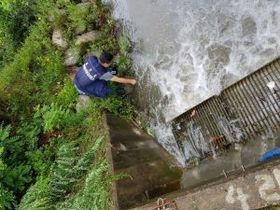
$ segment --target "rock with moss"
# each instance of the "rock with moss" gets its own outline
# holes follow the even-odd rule
[[[77,105],[76,103],[76,108],[77,112],[79,112],[84,109],[85,109],[90,105],[90,101],[91,101],[90,97],[85,95],[79,95]]]
[[[82,3],[78,3],[77,6],[78,7],[81,9],[84,8],[89,9],[91,5],[91,2],[89,0],[86,0],[82,1]]]
[[[85,33],[77,37],[76,42],[75,40],[75,45],[81,45],[85,43],[92,42],[94,42],[97,38],[97,33],[98,35],[97,31],[92,31]]]
[[[82,26],[79,26],[75,28],[75,33],[76,35],[80,35],[84,33],[86,30],[86,28]]]
[[[76,65],[79,59],[79,49],[75,48],[72,48],[68,49],[65,53],[65,62],[64,62],[66,66],[72,66]]]
[[[60,48],[65,49],[67,49],[68,45],[68,44],[65,39],[64,39],[62,30],[60,29],[54,29],[52,37],[52,40],[54,44],[55,45]]]

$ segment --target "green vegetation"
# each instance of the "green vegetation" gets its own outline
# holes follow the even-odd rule
[[[279,210],[280,208],[280,207],[273,206],[275,207],[271,206],[270,207],[262,208],[258,210]]]
[[[117,37],[117,31],[115,22],[111,16],[110,7],[102,4],[100,0],[90,0],[85,4],[77,4],[78,1],[64,0],[11,0],[1,0],[0,5],[0,116],[1,123],[0,128],[0,209],[24,209],[29,210],[36,209],[111,209],[110,188],[114,178],[106,161],[106,142],[108,135],[105,127],[102,113],[105,109],[129,119],[132,115],[133,108],[128,101],[116,97],[103,100],[92,100],[88,108],[76,113],[77,94],[67,73],[67,68],[64,63],[64,52],[52,43],[52,33],[54,29],[59,28],[63,31],[69,46],[73,46],[76,35],[91,30],[98,30],[98,36],[95,42],[82,44],[78,49],[81,62],[86,53],[93,51],[109,50],[118,55],[117,66],[122,70],[132,67],[128,52],[132,49],[129,40],[124,36]]]
[[[1,3],[0,12],[0,69],[7,62],[12,60],[12,58],[18,49],[22,44],[26,36],[28,35],[30,26],[35,22],[36,18],[36,1],[32,0],[28,1],[22,0],[1,0],[0,5]]]

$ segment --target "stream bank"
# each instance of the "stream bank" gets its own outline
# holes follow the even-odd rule
[[[15,15],[14,11],[22,5],[26,6],[28,10],[23,10],[20,14],[23,19],[30,16],[29,12],[33,12],[35,20],[24,34],[14,28],[19,22],[11,24],[1,25],[0,38],[2,47],[2,35],[8,35],[11,31],[23,38],[17,50],[13,51],[13,55],[3,65],[1,60],[0,82],[1,110],[6,115],[1,120],[5,121],[0,127],[0,209],[19,209],[23,210],[52,209],[112,209],[110,190],[113,181],[117,177],[113,177],[105,156],[107,135],[102,114],[105,109],[110,111],[126,119],[131,119],[133,107],[127,100],[115,97],[104,100],[90,100],[86,109],[76,109],[78,95],[68,75],[69,70],[82,64],[84,56],[90,52],[97,54],[103,51],[109,51],[116,55],[116,62],[120,70],[127,67],[129,63],[128,52],[130,47],[129,42],[119,31],[111,13],[110,6],[104,4],[98,0],[78,1],[62,0],[54,1],[12,0],[0,5],[1,13],[4,9],[11,17]],[[18,18],[10,18],[11,22]]]

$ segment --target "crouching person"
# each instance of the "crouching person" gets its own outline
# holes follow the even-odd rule
[[[74,78],[74,83],[75,87],[80,94],[83,95],[93,96],[103,98],[116,94],[115,91],[108,86],[108,81],[111,81],[124,84],[128,84],[135,85],[137,81],[133,79],[124,78],[115,76],[115,72],[110,68],[113,58],[112,54],[105,52],[99,57],[99,59],[95,56],[88,56],[85,61],[82,67],[80,67],[76,74]]]

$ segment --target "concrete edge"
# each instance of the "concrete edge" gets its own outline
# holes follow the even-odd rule
[[[111,139],[109,131],[110,130],[107,123],[106,113],[103,113],[102,115],[104,126],[106,129],[107,138],[106,139],[106,158],[110,166],[111,172],[114,176],[114,170],[112,154],[111,147],[112,147],[110,141],[111,143],[110,139]],[[111,196],[113,204],[113,208],[114,210],[118,210],[119,209],[118,200],[117,191],[116,182],[114,181],[111,188]]]
[[[251,174],[263,169],[271,169],[271,168],[280,164],[280,159],[276,159],[265,163],[247,168],[246,168],[245,172],[243,171],[237,171],[231,174],[226,178],[224,178],[218,177],[207,182],[211,182],[207,184],[206,183],[202,184],[191,189],[182,189],[162,196],[162,198],[164,198],[169,200],[173,200],[176,198],[184,196],[188,194],[193,193],[218,185],[226,183],[242,176],[244,177],[249,174]],[[155,204],[158,198],[154,198],[156,199],[152,199],[148,202],[141,204],[143,205],[138,205],[132,208],[129,209],[132,210],[137,210],[141,208],[148,208]]]

